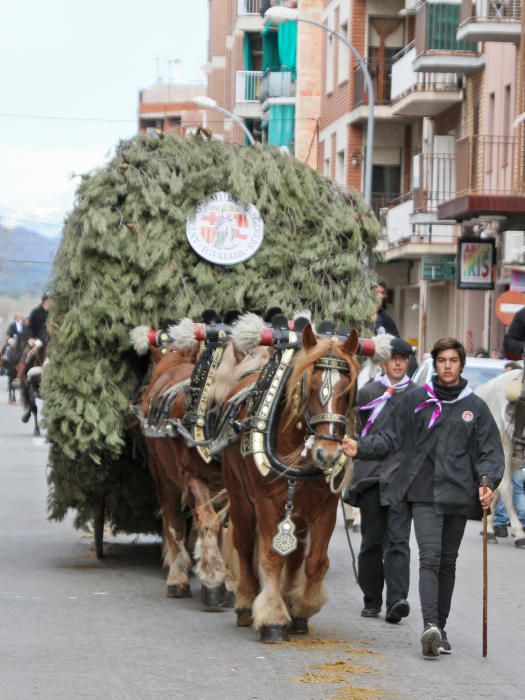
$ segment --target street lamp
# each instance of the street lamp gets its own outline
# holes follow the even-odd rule
[[[367,65],[363,58],[346,37],[325,25],[316,21],[299,17],[297,9],[277,5],[267,9],[265,13],[265,18],[276,24],[281,24],[287,21],[295,21],[319,27],[328,33],[339,39],[343,44],[347,46],[357,60],[363,72],[365,79],[367,88],[369,103],[367,135],[365,162],[364,185],[364,200],[369,206],[371,203],[372,191],[372,173],[374,130],[374,119],[375,95],[372,80]]]
[[[192,101],[198,106],[223,113],[235,121],[241,127],[249,141],[250,145],[255,145],[255,139],[240,117],[227,110],[222,107],[213,99],[207,96],[196,96]]]

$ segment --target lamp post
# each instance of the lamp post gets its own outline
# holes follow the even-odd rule
[[[264,17],[276,24],[281,24],[287,21],[295,21],[319,27],[328,33],[340,40],[343,44],[347,46],[357,60],[363,72],[365,79],[367,88],[369,103],[366,150],[365,155],[364,190],[364,201],[369,205],[371,204],[372,192],[372,173],[374,130],[374,119],[375,95],[372,80],[367,65],[363,58],[345,36],[326,26],[326,25],[316,21],[299,17],[297,9],[281,6],[272,6],[266,11]]]
[[[242,129],[248,139],[251,146],[254,146],[256,142],[253,136],[240,117],[227,110],[222,107],[213,99],[207,96],[196,96],[192,101],[198,106],[222,113],[234,120]]]

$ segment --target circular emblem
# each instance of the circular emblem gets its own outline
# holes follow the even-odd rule
[[[253,204],[244,209],[230,194],[223,192],[217,192],[198,205],[194,216],[187,218],[186,235],[191,246],[197,254],[209,262],[221,265],[233,265],[244,261],[254,255],[262,243],[264,235],[264,224],[257,208]]]
[[[462,417],[465,422],[470,422],[473,420],[474,416],[472,412],[467,410],[462,413]]]

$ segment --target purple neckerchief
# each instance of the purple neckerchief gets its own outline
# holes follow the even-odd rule
[[[432,428],[438,420],[442,412],[442,404],[452,404],[461,400],[472,393],[472,389],[467,385],[460,393],[457,398],[451,401],[447,401],[439,399],[432,385],[427,383],[422,388],[426,390],[429,398],[417,406],[414,413],[417,413],[433,403],[436,404],[428,425],[428,429]]]
[[[389,399],[396,391],[403,390],[412,383],[411,379],[405,376],[401,381],[392,386],[386,375],[382,375],[377,381],[387,387],[385,392],[380,396],[366,404],[358,407],[359,411],[372,410],[361,433],[361,437],[365,437],[373,425]]]

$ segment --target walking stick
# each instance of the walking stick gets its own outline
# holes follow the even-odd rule
[[[483,506],[483,614],[482,631],[483,635],[482,648],[482,656],[487,658],[487,639],[488,599],[488,578],[487,555],[487,518],[488,508]],[[482,481],[483,493],[485,493],[488,485],[488,481],[486,476],[482,476]]]

